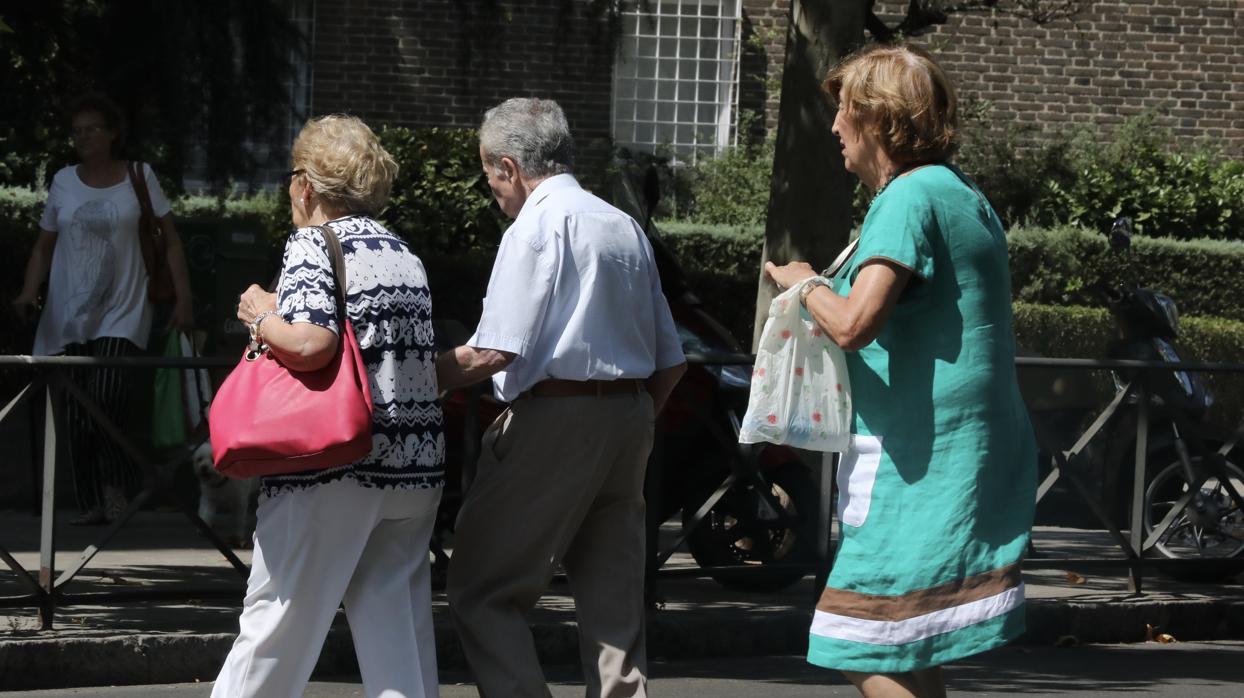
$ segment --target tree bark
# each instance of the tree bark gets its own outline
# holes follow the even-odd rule
[[[836,113],[820,87],[826,74],[839,59],[862,44],[869,3],[864,0],[791,0],[772,182],[757,297],[753,349],[757,344],[775,288],[763,273],[763,262],[807,261],[815,266],[828,264],[848,240],[855,178],[845,170],[838,142],[830,130]]]

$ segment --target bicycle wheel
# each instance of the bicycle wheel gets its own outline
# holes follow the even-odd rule
[[[762,501],[753,483],[737,483],[709,513],[705,520],[689,535],[688,547],[695,560],[722,586],[743,591],[776,591],[792,585],[814,570],[811,565],[815,560],[811,531],[814,527],[817,488],[806,468],[797,464],[785,464],[765,471],[765,475],[771,487],[771,493],[783,510],[784,516],[775,516]],[[690,518],[692,511],[684,510],[684,526]],[[735,569],[714,569],[720,565],[732,565]],[[745,566],[752,569],[736,569]]]
[[[1163,557],[1175,559],[1231,559],[1244,555],[1244,515],[1226,490],[1229,484],[1238,492],[1244,492],[1244,470],[1228,459],[1223,462],[1226,481],[1212,475],[1201,486],[1202,501],[1199,508],[1190,502],[1155,543],[1154,550]],[[1185,477],[1181,463],[1175,458],[1152,479],[1146,490],[1143,525],[1146,538],[1189,490],[1190,484]],[[1194,456],[1191,460],[1194,472],[1202,472],[1202,457]],[[1192,575],[1202,579],[1211,576],[1221,577],[1225,573],[1207,575],[1203,573]],[[1189,577],[1186,573],[1172,571],[1174,577]]]

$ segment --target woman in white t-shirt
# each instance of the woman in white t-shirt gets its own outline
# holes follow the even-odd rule
[[[154,312],[147,294],[147,272],[142,256],[137,225],[142,211],[125,161],[116,157],[124,142],[124,119],[119,107],[102,95],[92,94],[80,98],[71,109],[71,135],[81,163],[63,168],[54,177],[40,223],[41,232],[28,262],[22,292],[12,303],[20,316],[31,317],[38,309],[38,292],[43,281],[48,281],[47,299],[41,314],[33,348],[35,355],[126,356],[145,350]],[[67,400],[66,427],[76,493],[81,513],[71,524],[104,524],[125,510],[127,488],[139,481],[137,468],[74,400]],[[167,258],[176,298],[169,325],[185,331],[193,326],[190,286],[182,245],[173,224],[169,204],[151,168],[144,163],[143,172],[154,213],[167,240]],[[119,368],[77,370],[73,378],[117,424],[125,420],[129,382]]]

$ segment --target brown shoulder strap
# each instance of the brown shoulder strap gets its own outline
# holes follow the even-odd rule
[[[316,226],[320,231],[324,239],[335,278],[335,293],[338,313],[339,331],[344,331],[344,323],[347,318],[346,311],[346,285],[347,279],[344,261],[344,255],[342,245],[335,231],[326,225]]]
[[[128,166],[131,182],[144,215],[153,215],[153,207],[151,201],[149,192],[147,188],[141,162],[137,161],[131,161]]]
[[[128,167],[131,183],[133,187],[141,209],[142,215],[154,221],[155,217],[153,206],[145,180],[142,163],[138,161],[130,161]],[[163,233],[158,225],[140,226],[140,233],[147,233],[155,237]]]

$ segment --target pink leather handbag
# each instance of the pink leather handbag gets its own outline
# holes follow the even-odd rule
[[[332,261],[335,278],[340,339],[337,353],[327,366],[315,371],[301,372],[287,369],[262,345],[252,343],[237,366],[222,384],[210,408],[209,422],[215,469],[231,478],[278,475],[320,469],[351,463],[368,455],[372,448],[372,420],[374,408],[362,355],[346,313],[344,259],[339,239],[328,226],[320,226]]]

